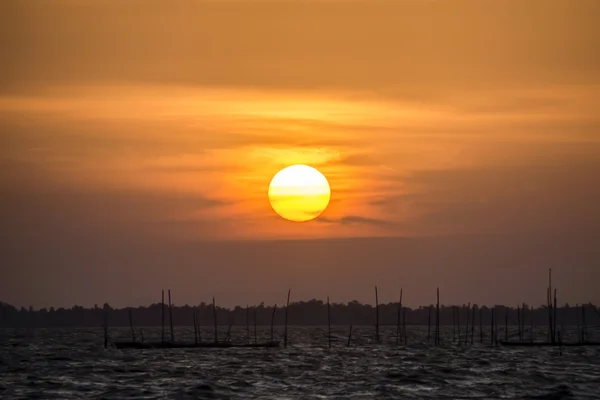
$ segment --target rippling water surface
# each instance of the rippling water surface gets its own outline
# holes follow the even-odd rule
[[[442,346],[436,347],[427,344],[427,327],[409,327],[408,345],[395,346],[396,328],[382,328],[382,345],[373,344],[373,327],[354,327],[352,347],[346,347],[347,327],[335,327],[331,350],[327,346],[327,330],[316,327],[291,327],[290,332],[290,347],[283,349],[176,349],[130,350],[104,349],[102,329],[66,329],[8,330],[0,331],[0,399],[75,399],[108,398],[131,399],[251,399],[373,399],[425,398],[440,399],[467,398],[555,399],[566,398],[600,398],[600,347],[565,347],[561,356],[558,348],[510,348],[489,346],[489,335],[482,345],[476,333],[474,345],[453,344],[451,327],[442,333]],[[193,334],[188,327],[176,330],[176,338],[181,341],[193,341]],[[144,328],[144,336],[148,340],[160,338],[160,329]],[[128,339],[128,329],[112,329],[111,338]],[[245,329],[232,330],[233,341],[245,341]],[[268,330],[261,329],[258,341],[266,339]],[[202,331],[204,339],[212,340],[210,329]]]

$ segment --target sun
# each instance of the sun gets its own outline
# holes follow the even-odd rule
[[[325,176],[315,168],[305,165],[294,165],[285,168],[277,173],[270,182],[268,193],[269,200],[274,211],[280,216],[285,219],[296,222],[302,222],[312,220],[318,217],[327,207],[329,203],[331,195],[330,186]]]

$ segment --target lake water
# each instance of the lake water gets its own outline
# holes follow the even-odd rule
[[[348,327],[334,327],[332,349],[327,348],[327,329],[318,327],[290,327],[290,347],[275,349],[176,349],[130,350],[104,349],[102,329],[62,329],[0,330],[0,399],[254,399],[391,399],[414,398],[449,399],[523,399],[600,398],[600,347],[564,347],[560,356],[558,348],[513,348],[489,345],[489,335],[481,345],[476,331],[474,345],[453,343],[452,327],[444,327],[440,348],[427,344],[427,327],[408,326],[408,345],[396,346],[396,327],[382,327],[382,344],[373,344],[373,327],[354,327],[352,347],[346,347]],[[177,328],[176,335],[177,341],[193,341],[192,328]],[[129,328],[111,329],[111,338],[129,339]],[[143,328],[146,340],[160,339],[160,328]],[[234,341],[245,341],[246,330],[242,328],[231,331]],[[259,328],[258,341],[268,339],[269,328]],[[212,341],[212,330],[207,327],[202,332],[203,339]],[[284,329],[276,326],[277,339]],[[575,341],[574,333],[564,340]],[[224,338],[226,329],[219,334]]]

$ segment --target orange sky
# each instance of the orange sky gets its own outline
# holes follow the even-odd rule
[[[331,1],[182,1],[175,4],[153,1],[58,1],[6,1],[0,7],[0,51],[5,61],[0,66],[0,179],[2,199],[3,276],[0,290],[14,303],[97,302],[83,292],[63,299],[56,289],[32,286],[27,279],[43,270],[60,282],[61,272],[82,268],[98,271],[105,262],[131,272],[143,272],[143,249],[160,242],[165,255],[173,251],[171,244],[210,241],[448,236],[501,234],[520,237],[536,249],[542,235],[563,235],[594,244],[600,225],[600,63],[597,1]],[[315,166],[327,176],[332,188],[332,202],[319,220],[297,225],[274,215],[266,196],[268,182],[279,169],[296,162]],[[581,251],[564,250],[562,262],[576,261],[582,281],[572,283],[574,296],[592,276],[598,282],[597,252],[582,260]],[[108,257],[103,263],[88,255],[66,266],[63,259],[72,249],[69,236],[107,249]],[[148,301],[164,277],[151,275],[146,295],[132,299],[107,283],[96,296],[114,296],[117,301]],[[309,278],[292,272],[270,282],[298,286],[319,296]],[[348,266],[354,272],[339,293],[351,300],[353,284],[365,281],[366,271]],[[111,240],[120,236],[131,249],[125,258],[109,258],[115,251]],[[227,276],[213,279],[232,303],[246,301],[226,290]],[[319,257],[319,269],[333,268],[335,253]],[[189,294],[184,278],[174,277],[171,286]],[[464,264],[466,255],[459,253],[439,261]],[[510,288],[504,288],[488,301],[501,301]],[[370,280],[385,280],[393,266]],[[45,248],[59,234],[65,242]],[[29,253],[24,261],[20,248]]]

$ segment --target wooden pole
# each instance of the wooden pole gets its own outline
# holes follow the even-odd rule
[[[213,296],[212,300],[213,306],[213,311],[214,331],[214,342],[217,343],[218,343],[218,331],[217,314],[215,298]]]
[[[108,311],[106,308],[104,311],[104,348],[106,349],[108,346],[109,339],[108,330]]]
[[[407,336],[406,319],[406,310],[407,309],[403,310],[403,331],[404,341],[404,345],[407,346]]]
[[[274,324],[275,316],[277,308],[277,305],[275,304],[272,315],[271,323],[270,338],[270,339],[271,344],[274,340]]]
[[[249,307],[247,304],[246,311],[246,322],[247,344],[250,344],[250,330],[249,311]]]
[[[577,326],[578,342],[581,343],[582,343],[582,333],[580,321],[579,305],[576,305],[575,312],[576,310],[576,322]]]
[[[476,308],[475,304],[472,308],[472,315],[471,334],[471,345],[473,345],[474,339],[475,324],[476,312]]]
[[[171,292],[169,288],[168,292],[169,310],[170,327],[171,335],[171,342],[173,343],[175,342],[174,333],[173,322],[172,309],[171,296]]]
[[[405,346],[407,346],[407,336],[406,319],[406,310],[407,309],[403,310],[403,331],[404,341],[403,341]]]
[[[494,345],[494,307],[492,307],[491,310],[491,335],[490,340],[491,338],[491,344]]]
[[[457,315],[456,314],[457,328],[458,343],[460,344],[462,343],[461,338],[460,319],[460,311],[462,307],[461,305],[460,309],[457,305],[456,311]]]
[[[554,338],[553,325],[553,317],[552,319],[553,313],[551,296],[552,290],[552,270],[550,267],[549,272],[549,286],[547,291],[547,295],[548,317],[548,321],[549,337],[551,342],[553,343],[555,342]]]
[[[526,309],[526,304],[524,303],[522,303],[521,311],[522,310],[520,325],[521,324],[522,339],[520,340],[525,341],[525,327]]]
[[[379,343],[380,343],[379,327],[379,312],[378,297],[378,293],[377,286],[375,286],[376,308],[376,342]]]
[[[505,342],[508,342],[508,308],[506,308],[505,311]]]
[[[194,338],[195,344],[198,344],[198,331],[196,314],[196,310],[194,308],[193,312],[193,316],[194,332]]]
[[[399,345],[400,341],[401,325],[402,302],[403,289],[401,288],[399,303],[398,307],[397,320],[397,330],[396,341],[396,345]]]
[[[535,338],[534,327],[534,314],[533,309],[530,309],[530,342],[533,343]]]
[[[585,319],[585,308],[583,304],[581,306],[581,327],[583,334],[583,338],[582,342],[585,343],[587,343],[587,323]]]
[[[257,310],[256,306],[254,306],[253,313],[254,331],[254,343],[257,344]]]
[[[467,320],[465,334],[465,345],[467,345],[468,344],[469,328],[470,308],[471,309],[470,303],[469,301],[467,308]]]
[[[348,338],[347,343],[347,347],[350,347],[351,343],[352,331],[352,325],[350,325],[349,330]]]
[[[556,336],[557,328],[557,314],[558,310],[557,309],[557,290],[555,287],[554,292],[553,312],[553,331],[555,336]]]
[[[136,342],[135,332],[134,329],[132,315],[132,310],[130,307],[128,310],[130,327],[132,336],[132,341],[135,342]]]
[[[431,324],[431,315],[432,309],[431,304],[428,309],[428,329],[427,342],[430,343]]]
[[[440,312],[439,291],[439,286],[437,289],[437,293],[436,314],[436,322],[435,341],[435,345],[439,347],[439,339],[440,331],[439,333],[440,325]]]
[[[328,347],[331,348],[331,327],[330,308],[330,303],[329,296],[327,296],[327,308],[328,326]]]
[[[517,306],[517,315],[519,323],[518,324],[518,336],[520,341],[521,341],[522,343],[523,339],[521,328],[521,313],[520,308],[521,307]]]
[[[483,326],[483,308],[481,308],[479,309],[480,323],[480,342],[482,345],[484,337]]]
[[[457,342],[456,341],[456,307],[454,306],[452,307],[453,315],[453,343]]]
[[[286,307],[285,312],[285,317],[284,336],[284,347],[287,347],[288,341],[288,317],[289,303],[290,299],[291,289],[289,289],[288,292]]]
[[[161,324],[162,328],[161,337],[161,342],[164,346],[165,338],[165,318],[164,305],[165,307],[164,300],[164,290],[162,290],[161,310]]]

